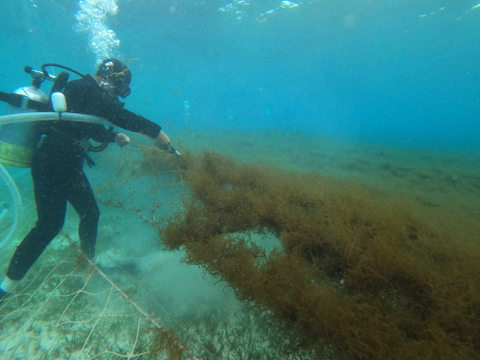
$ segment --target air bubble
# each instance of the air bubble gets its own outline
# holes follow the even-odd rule
[[[116,39],[116,35],[114,31],[108,28],[108,21],[107,16],[117,14],[118,8],[115,0],[84,0],[79,2],[80,9],[75,16],[77,21],[73,28],[79,32],[84,32],[88,34],[89,40],[90,50],[96,55],[97,63],[101,62],[104,58],[115,57],[115,52],[120,44],[120,40]]]

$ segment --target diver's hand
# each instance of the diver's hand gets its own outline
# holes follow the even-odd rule
[[[115,137],[115,142],[118,146],[122,147],[130,143],[130,139],[128,135],[121,133],[117,133]]]
[[[168,136],[162,131],[158,134],[158,135],[154,140],[154,144],[158,147],[163,150],[165,150],[171,154],[176,156],[180,156],[181,154],[171,146],[171,142]]]
[[[160,131],[160,132],[154,140],[154,144],[161,149],[168,151],[166,152],[171,152],[171,142],[168,136],[162,131]]]

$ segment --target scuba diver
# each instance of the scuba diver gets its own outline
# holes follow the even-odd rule
[[[0,301],[7,296],[25,275],[47,246],[61,231],[65,220],[67,201],[73,206],[80,218],[79,237],[82,250],[88,258],[94,260],[98,224],[100,212],[90,184],[83,170],[83,163],[94,165],[93,160],[86,154],[90,147],[89,139],[104,143],[116,142],[121,148],[130,142],[128,135],[108,129],[103,125],[80,122],[62,121],[42,121],[37,125],[43,137],[33,156],[31,167],[37,213],[37,222],[17,248],[11,260],[5,277],[0,286]],[[124,129],[144,134],[153,139],[155,145],[174,154],[179,154],[171,146],[169,137],[164,133],[159,125],[143,117],[125,109],[119,99],[127,97],[130,93],[131,72],[126,65],[117,59],[110,58],[101,61],[95,76],[77,74],[81,75],[80,79],[66,82],[63,92],[70,112],[99,116]]]

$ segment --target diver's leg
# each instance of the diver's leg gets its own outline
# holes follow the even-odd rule
[[[73,176],[72,180],[74,185],[68,195],[68,200],[72,205],[74,207],[80,218],[79,233],[80,242],[82,251],[91,259],[93,259],[95,255],[95,246],[96,242],[98,225],[100,213],[93,191],[87,178],[83,171],[79,169]]]
[[[17,248],[13,256],[7,271],[7,278],[18,281],[22,279],[47,246],[58,234],[63,226],[66,210],[67,196],[67,188],[64,171],[54,164],[49,165],[43,162],[35,163],[32,164],[32,175],[37,213],[37,221],[35,226],[24,239]]]

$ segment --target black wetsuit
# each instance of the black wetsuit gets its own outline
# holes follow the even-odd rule
[[[86,158],[86,152],[80,145],[82,140],[91,138],[99,142],[114,142],[116,132],[110,132],[104,126],[92,124],[63,121],[41,123],[42,132],[45,136],[41,145],[34,155],[31,168],[38,219],[35,226],[28,234],[17,248],[6,274],[12,280],[21,280],[47,246],[62,229],[65,218],[67,201],[70,202],[80,217],[79,234],[82,250],[93,259],[100,212],[91,187],[83,171],[83,164]],[[124,129],[145,134],[153,138],[157,136],[161,130],[160,126],[123,108],[123,104],[112,99],[99,88],[92,78],[70,81],[64,91],[69,111],[79,113],[101,116]]]

